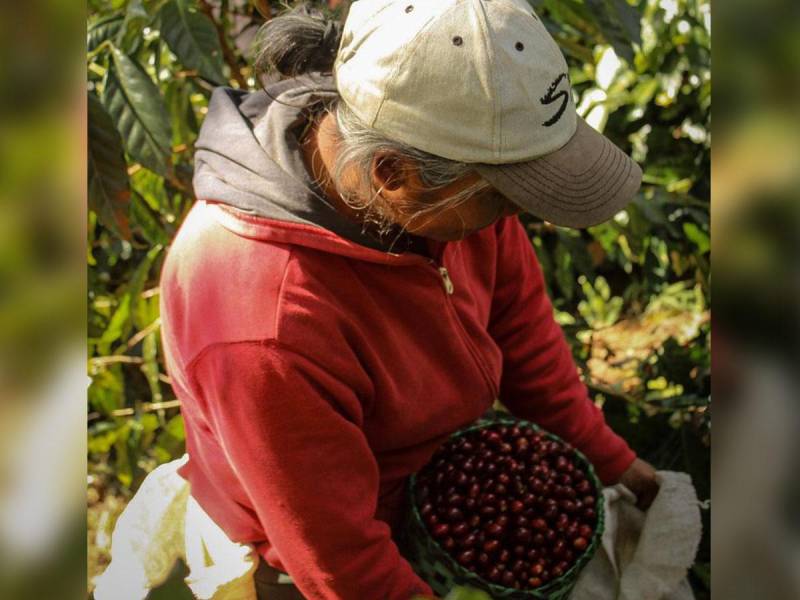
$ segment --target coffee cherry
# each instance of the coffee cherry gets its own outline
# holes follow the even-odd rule
[[[579,536],[578,528],[578,524],[574,522],[571,522],[565,532],[565,536],[569,539],[573,539]]]
[[[551,505],[546,508],[544,512],[544,516],[546,519],[551,521],[557,518],[559,515],[558,507],[555,505]]]
[[[467,550],[458,555],[457,559],[459,563],[463,565],[467,565],[471,563],[475,560],[475,553],[471,550]]]
[[[496,538],[500,537],[504,530],[504,527],[500,525],[496,522],[489,524],[485,529],[485,532],[489,537]]]
[[[450,528],[448,524],[444,523],[440,523],[435,525],[432,532],[435,537],[439,538],[443,538],[449,534]]]
[[[573,540],[573,547],[577,550],[582,551],[586,549],[588,545],[587,539],[582,537],[578,537]]]
[[[448,497],[447,501],[450,506],[459,506],[463,505],[464,501],[464,497],[458,493],[454,493]]]
[[[496,431],[491,431],[487,436],[486,441],[490,444],[494,446],[499,446],[503,441],[500,433]]]
[[[515,537],[519,542],[526,543],[530,542],[532,539],[532,533],[530,529],[524,528],[518,528],[515,533]]]
[[[462,511],[457,508],[452,508],[447,511],[447,519],[452,522],[459,522],[463,521],[464,516]]]

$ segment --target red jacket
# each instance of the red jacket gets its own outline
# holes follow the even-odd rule
[[[408,599],[414,592],[431,593],[399,554],[390,534],[403,512],[403,487],[409,474],[420,469],[449,434],[481,416],[498,396],[514,414],[531,420],[570,441],[591,459],[604,482],[614,482],[633,460],[635,454],[606,426],[602,414],[588,398],[545,291],[541,270],[525,230],[513,216],[457,242],[430,245],[434,261],[417,254],[391,254],[356,244],[320,227],[251,216],[223,205],[198,201],[179,231],[165,263],[162,279],[163,342],[173,386],[182,403],[190,461],[183,471],[198,502],[234,541],[254,544],[268,563],[289,573],[307,599]]]

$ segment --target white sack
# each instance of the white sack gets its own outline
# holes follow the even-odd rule
[[[660,483],[659,493],[646,513],[636,508],[634,495],[621,484],[606,488],[603,492],[606,517],[602,545],[581,574],[571,596],[571,600],[693,600],[694,596],[686,578],[688,570],[693,564],[702,533],[699,503],[689,476],[684,473],[659,471],[657,475]]]
[[[95,579],[95,600],[144,600],[150,590],[164,582],[179,559],[184,561],[190,572],[185,581],[196,597],[202,600],[256,600],[253,574],[258,564],[256,554],[252,547],[232,542],[190,495],[189,484],[176,471],[188,460],[185,455],[181,459],[159,466],[146,477],[140,488],[118,519],[112,537],[112,561],[104,573]]]

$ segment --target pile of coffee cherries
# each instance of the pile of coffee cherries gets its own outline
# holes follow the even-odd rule
[[[517,425],[493,424],[449,440],[434,455],[430,463],[418,474],[415,489],[416,506],[426,528],[439,545],[463,567],[500,586],[522,590],[538,588],[563,575],[589,546],[597,523],[597,490],[577,460],[573,448],[530,427]]]

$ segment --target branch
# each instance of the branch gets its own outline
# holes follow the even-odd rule
[[[143,403],[141,407],[141,412],[145,413],[181,407],[181,401],[177,399],[155,403]],[[132,416],[136,413],[134,408],[123,408],[111,411],[110,416],[115,417],[119,417]],[[88,413],[87,420],[91,421],[104,417],[101,413],[96,412]]]
[[[226,33],[223,26],[214,18],[213,7],[209,4],[207,0],[200,0],[199,5],[200,9],[212,22],[215,26],[223,53],[224,60],[228,65],[231,71],[233,77],[239,85],[241,89],[248,89],[248,83],[240,71],[238,60],[235,54],[228,43]]]

